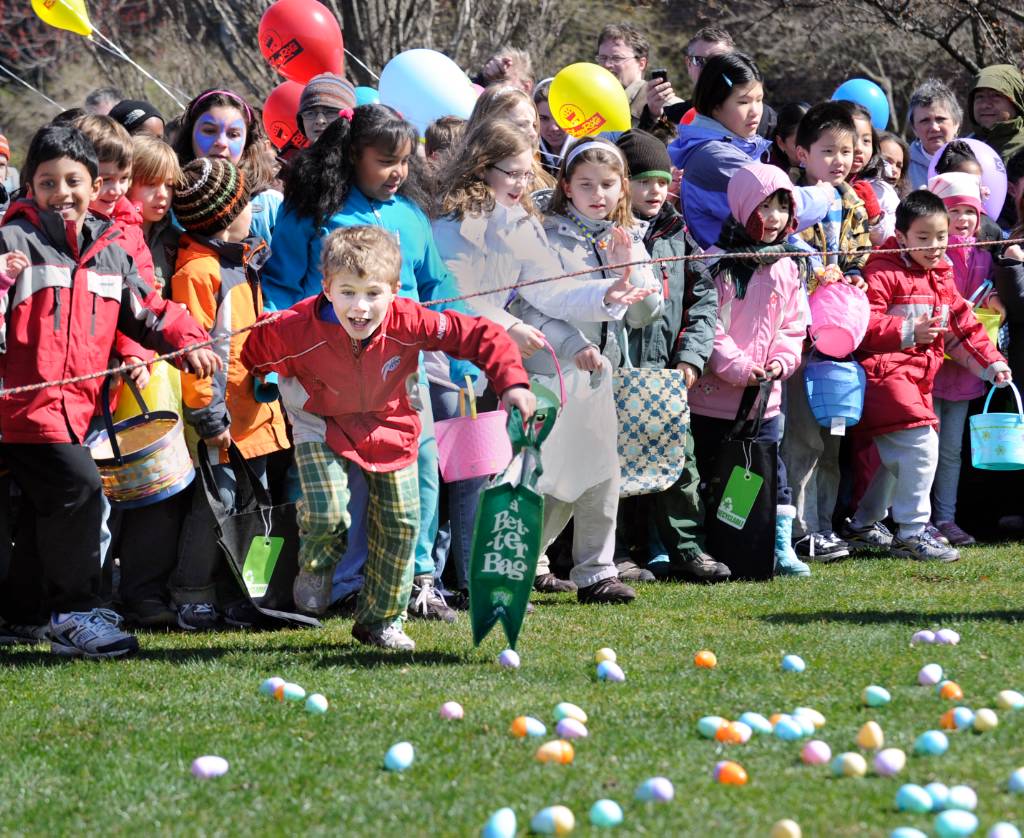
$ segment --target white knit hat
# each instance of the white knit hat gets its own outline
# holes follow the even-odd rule
[[[979,176],[963,172],[948,172],[932,177],[928,183],[928,189],[938,197],[942,199],[947,209],[956,206],[972,206],[980,215],[983,211],[981,201],[981,182]]]

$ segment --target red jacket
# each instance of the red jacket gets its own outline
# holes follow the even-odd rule
[[[116,204],[110,219],[113,223],[114,228],[123,234],[117,243],[132,257],[138,273],[150,288],[161,291],[156,281],[152,257],[142,229],[143,219],[141,212],[123,195]],[[155,354],[119,332],[115,338],[115,350],[120,359],[132,356],[149,361]]]
[[[293,428],[293,443],[324,441],[337,453],[369,471],[391,472],[412,464],[417,458],[420,421],[410,400],[408,379],[418,373],[420,351],[441,351],[473,362],[482,369],[499,395],[513,386],[528,386],[528,379],[515,344],[505,330],[487,319],[467,316],[453,311],[434,312],[407,298],[395,298],[379,329],[365,342],[353,341],[340,325],[320,319],[321,305],[331,305],[322,294],[304,300],[281,313],[280,320],[250,331],[242,352],[242,364],[260,378],[273,370],[283,376],[278,386]]]
[[[932,397],[934,380],[946,352],[957,362],[990,382],[999,371],[1008,369],[1004,359],[990,340],[968,304],[956,290],[951,264],[947,261],[927,272],[905,254],[872,254],[864,269],[871,314],[867,331],[857,355],[868,377],[863,417],[856,429],[858,433],[877,436],[904,429],[937,424]],[[948,306],[948,331],[926,347],[914,343],[914,320],[921,315],[938,316],[944,306]],[[894,237],[881,246],[886,249],[899,247]]]
[[[0,326],[5,348],[0,357],[0,373],[4,387],[11,388],[106,370],[117,330],[157,351],[168,352],[208,337],[182,306],[166,301],[144,283],[127,253],[116,243],[123,235],[109,221],[88,215],[79,240],[74,224],[49,211],[42,211],[29,199],[12,205],[0,230],[0,252],[22,250],[31,262],[0,302]],[[0,432],[5,443],[65,443],[83,440],[98,400],[103,378],[9,396],[0,401]]]

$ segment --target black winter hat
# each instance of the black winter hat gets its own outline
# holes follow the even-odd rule
[[[108,115],[118,122],[130,133],[135,133],[135,129],[142,125],[149,118],[155,117],[165,122],[164,117],[151,103],[141,100],[121,100],[111,110]]]
[[[617,140],[617,144],[627,160],[631,180],[639,180],[658,177],[671,181],[671,162],[665,145],[661,140],[642,130],[634,129],[622,133]]]

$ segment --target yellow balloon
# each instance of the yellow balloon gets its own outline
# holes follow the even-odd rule
[[[67,30],[85,36],[90,36],[93,30],[85,4],[84,0],[31,0],[32,7],[39,18],[52,27]]]
[[[631,117],[629,103],[624,89],[615,76],[604,68],[594,64],[582,62],[566,66],[554,77],[549,92],[549,107],[554,118],[561,128],[575,138],[587,137],[610,131],[625,131],[631,129]]]

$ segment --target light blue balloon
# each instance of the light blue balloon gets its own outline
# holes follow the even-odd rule
[[[616,826],[622,823],[623,819],[623,812],[619,804],[612,800],[607,799],[597,800],[592,807],[589,814],[590,820],[593,825],[598,827],[607,828]]]
[[[848,101],[856,103],[866,108],[870,114],[873,127],[877,130],[884,130],[888,127],[890,112],[888,100],[882,88],[867,79],[854,78],[845,82],[838,87],[831,97],[832,101]]]
[[[384,68],[378,83],[380,102],[397,110],[423,134],[430,123],[444,116],[450,115],[468,119],[476,102],[477,96],[464,72],[447,56],[431,49],[410,49],[392,58]]]
[[[379,103],[380,99],[378,91],[374,88],[366,86],[359,86],[355,88],[356,100],[356,106]]]

